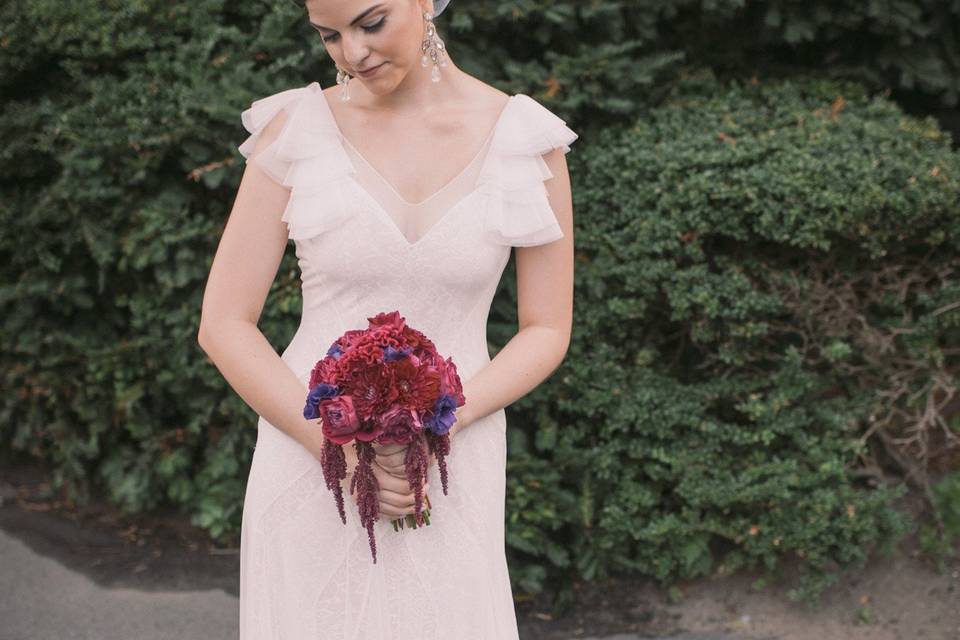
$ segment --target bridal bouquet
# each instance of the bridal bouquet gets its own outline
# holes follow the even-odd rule
[[[348,471],[342,446],[353,441],[358,460],[350,486],[351,496],[356,489],[361,524],[367,529],[374,565],[376,561],[376,544],[372,526],[379,517],[379,485],[371,466],[376,454],[371,444],[406,444],[405,465],[406,477],[415,492],[415,514],[407,515],[412,527],[429,523],[429,509],[423,509],[423,485],[426,481],[430,455],[436,455],[443,491],[447,495],[447,468],[445,459],[450,451],[449,431],[456,420],[454,411],[466,402],[456,367],[450,358],[443,359],[427,336],[406,324],[397,310],[368,318],[368,328],[361,330],[349,330],[334,342],[325,355],[313,368],[303,415],[308,419],[320,418],[324,439],[321,462],[327,488],[333,492],[342,522],[346,523],[341,483]],[[403,518],[391,521],[395,531],[403,525]]]

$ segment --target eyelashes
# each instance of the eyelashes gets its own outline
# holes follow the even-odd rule
[[[363,30],[368,33],[374,33],[380,30],[384,25],[386,21],[385,16],[376,23],[372,25],[368,26],[362,26]],[[339,34],[336,34],[325,37],[321,35],[321,38],[324,43],[334,41],[339,38]]]

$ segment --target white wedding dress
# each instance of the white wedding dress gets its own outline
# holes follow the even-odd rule
[[[292,192],[283,216],[295,246],[301,272],[303,304],[301,324],[281,358],[304,384],[304,398],[311,369],[343,331],[367,327],[367,317],[397,309],[409,325],[427,334],[443,357],[452,357],[464,383],[490,361],[485,329],[490,305],[513,246],[531,246],[563,238],[543,182],[553,176],[541,155],[557,147],[566,151],[577,136],[561,119],[524,93],[510,96],[480,151],[462,172],[422,204],[407,203],[342,135],[322,89],[316,82],[257,100],[241,116],[250,136],[238,150]],[[261,418],[243,509],[241,545],[240,640],[510,640],[519,637],[505,554],[505,413],[502,409],[472,423],[454,437],[449,462],[449,495],[443,495],[437,465],[430,467],[431,525],[395,532],[385,516],[376,523],[377,561],[375,565],[352,497],[345,493],[346,525],[342,523],[318,461],[293,439]],[[283,109],[289,117],[280,135],[269,147],[250,157],[264,126]],[[424,231],[412,239],[400,231],[415,219]]]

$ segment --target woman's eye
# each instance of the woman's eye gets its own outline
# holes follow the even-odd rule
[[[385,22],[385,18],[381,18],[378,22],[371,25],[361,25],[364,30],[369,33],[375,32],[381,29]],[[328,42],[336,40],[339,36],[339,34],[334,34],[324,37],[321,33],[321,37],[324,42]]]
[[[383,26],[385,22],[385,18],[381,18],[378,22],[368,26],[363,26],[364,30],[368,32],[375,32],[379,30]]]

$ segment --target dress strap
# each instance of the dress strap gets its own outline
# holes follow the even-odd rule
[[[356,199],[350,192],[352,181],[347,178],[351,165],[336,136],[336,130],[318,82],[314,82],[304,87],[286,90],[255,101],[240,115],[244,126],[252,134],[237,148],[248,162],[254,162],[278,183],[290,189],[290,197],[281,219],[288,225],[290,239],[305,239],[338,226],[350,217],[351,205]],[[282,111],[286,111],[287,118],[281,131],[271,143],[254,154],[254,150],[264,129]]]
[[[570,144],[579,137],[564,121],[534,99],[524,94],[516,94],[510,113],[506,114],[492,141],[487,160],[481,173],[478,187],[483,197],[485,231],[492,242],[512,246],[533,246],[558,240],[564,235],[549,201],[549,194],[544,181],[554,177],[542,156],[554,149],[562,149],[564,153],[570,152]]]

